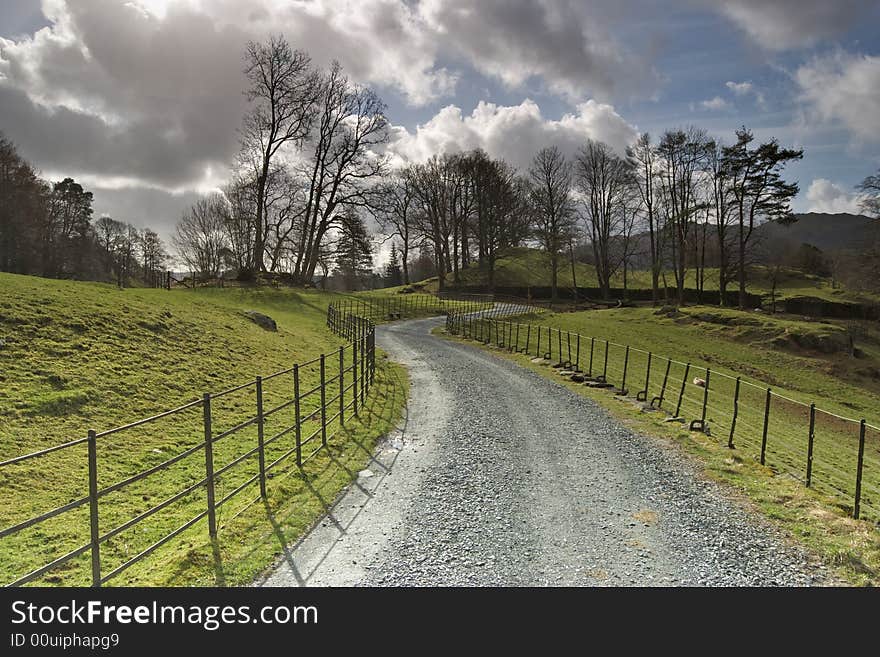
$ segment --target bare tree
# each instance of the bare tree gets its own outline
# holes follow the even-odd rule
[[[451,236],[450,206],[452,194],[453,177],[452,172],[453,163],[450,157],[444,154],[443,156],[434,156],[423,164],[410,165],[404,172],[413,191],[416,208],[415,218],[417,230],[430,245],[434,257],[440,290],[445,289],[447,273],[451,270],[451,260],[449,252],[449,240]]]
[[[533,210],[534,230],[535,235],[549,256],[551,268],[551,297],[553,301],[558,300],[558,279],[559,261],[562,251],[569,243],[569,239],[575,232],[575,224],[571,192],[572,184],[572,167],[556,146],[540,150],[535,156],[529,171],[529,198]]]
[[[245,53],[246,65],[244,71],[250,85],[245,94],[252,106],[244,118],[242,130],[242,159],[254,169],[256,184],[256,211],[251,269],[255,272],[263,272],[266,225],[266,193],[269,176],[282,148],[288,145],[301,145],[311,129],[316,91],[316,76],[312,69],[309,54],[298,50],[292,50],[283,36],[272,36],[266,44],[248,42]]]
[[[223,252],[230,247],[226,231],[229,209],[226,199],[221,194],[214,194],[199,199],[183,216],[177,225],[173,241],[181,258],[190,270],[197,273],[205,279],[218,279],[223,266]]]
[[[414,215],[414,194],[409,176],[397,173],[379,187],[376,203],[372,211],[382,229],[391,239],[399,238],[402,273],[404,284],[409,285],[410,281],[408,262],[415,228]]]
[[[121,285],[121,266],[120,253],[126,234],[126,225],[108,216],[102,216],[96,221],[94,226],[96,241],[104,258],[104,265],[106,273],[116,278],[117,284]]]
[[[256,226],[257,188],[256,181],[253,176],[249,177],[237,171],[231,180],[223,189],[223,193],[227,201],[229,211],[226,217],[225,231],[227,239],[227,248],[224,253],[224,258],[227,266],[236,270],[240,274],[247,274],[253,260],[253,254]]]
[[[475,221],[474,225],[479,255],[479,264],[487,273],[488,291],[494,291],[496,264],[499,253],[502,249],[521,243],[529,234],[530,220],[527,191],[523,180],[518,177],[515,169],[502,160],[493,160],[481,151],[475,151],[471,156],[472,163],[471,172],[474,201]]]
[[[333,228],[339,226],[343,212],[370,207],[378,190],[374,182],[386,173],[387,163],[385,156],[377,155],[378,146],[386,142],[388,135],[384,103],[371,89],[352,83],[344,74],[338,63],[334,62],[328,72],[319,79],[317,86],[317,106],[315,131],[310,138],[313,148],[302,175],[307,179],[301,230],[295,247],[296,259],[293,274],[302,283],[310,283],[317,265],[323,237]]]
[[[709,140],[706,135],[705,131],[692,126],[683,130],[667,131],[663,136],[657,148],[661,173],[660,178],[666,216],[666,225],[672,234],[670,244],[673,269],[677,291],[677,302],[684,305],[685,297],[684,291],[687,273],[687,251],[697,212],[702,206],[697,194],[698,174],[704,168],[708,153]]]
[[[657,201],[655,187],[658,175],[656,150],[648,133],[642,133],[635,144],[627,149],[627,156],[631,163],[635,177],[635,183],[639,192],[646,217],[649,239],[651,280],[652,288],[652,302],[657,303],[659,299],[659,283],[662,264],[659,218],[657,212]]]
[[[628,212],[629,196],[635,185],[631,163],[617,156],[609,146],[601,142],[588,140],[576,159],[576,174],[577,186],[583,197],[584,214],[590,236],[597,276],[603,299],[608,299],[610,295],[610,281],[621,262],[619,254],[615,252],[614,240],[626,235],[627,242],[632,229],[632,217]]]
[[[163,243],[159,235],[153,230],[146,228],[141,235],[140,244],[140,254],[142,259],[143,277],[145,283],[151,285],[156,285],[159,279],[158,277],[163,270],[167,260],[168,256]]]

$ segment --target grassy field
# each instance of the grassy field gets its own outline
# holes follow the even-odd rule
[[[497,286],[550,286],[551,277],[549,258],[543,251],[523,247],[510,249],[497,259],[495,280]],[[793,269],[786,269],[780,272],[777,282],[777,301],[795,297],[812,297],[830,301],[875,303],[879,298],[870,294],[852,291],[842,287],[833,287],[830,279],[812,275]],[[772,286],[772,280],[766,267],[755,266],[748,269],[748,292],[769,297]],[[598,287],[595,267],[578,261],[575,265],[575,278],[579,287]],[[627,285],[629,289],[651,289],[650,272],[642,270],[628,272]],[[462,285],[486,285],[487,273],[475,266],[462,271],[460,277]],[[563,258],[558,274],[558,282],[561,287],[572,287],[571,263]],[[704,289],[711,291],[718,290],[718,269],[708,268],[705,275]],[[697,289],[695,271],[689,270],[686,279],[686,288]],[[623,278],[621,272],[612,279],[612,287],[623,288]],[[666,275],[667,284],[672,288],[676,284],[671,272]],[[734,282],[728,285],[729,292],[738,289]]]
[[[311,291],[236,288],[191,290],[117,289],[111,286],[0,274],[0,459],[6,459],[84,436],[88,429],[103,431],[199,398],[203,392],[217,392],[287,368],[323,353],[334,355],[343,341],[325,329],[325,312],[334,295]],[[271,561],[284,544],[305,530],[368,460],[374,441],[394,424],[405,402],[407,378],[400,368],[378,357],[376,383],[358,422],[348,421],[344,430],[332,423],[330,449],[320,451],[300,471],[290,458],[274,469],[268,483],[269,500],[260,502],[255,484],[218,510],[219,541],[212,546],[203,521],[113,580],[110,584],[237,584],[247,582]],[[7,527],[87,494],[85,444],[0,470],[0,526]],[[147,425],[98,440],[99,487],[107,486],[162,462],[203,440],[202,408],[195,407]],[[87,506],[79,508],[0,540],[0,573],[7,582],[89,541]],[[204,457],[200,452],[101,499],[101,531],[106,532],[204,478]],[[199,489],[102,545],[103,572],[108,572],[205,509],[204,489]],[[255,399],[253,385],[212,402],[214,436],[254,415]],[[256,445],[256,427],[252,425],[215,444],[215,470],[233,461]],[[87,553],[48,574],[36,583],[74,585],[90,582]],[[255,456],[222,474],[217,485],[218,500],[255,474]],[[264,406],[270,409],[292,398],[292,377],[284,374],[264,384]],[[265,331],[242,315],[244,309],[268,313],[278,324],[278,333]],[[291,407],[266,419],[266,438],[292,424]],[[301,390],[311,390],[320,380],[317,363],[301,370]],[[269,463],[291,449],[290,433],[266,448]],[[315,394],[304,402],[303,415],[318,404]],[[339,361],[330,357],[327,376],[334,376]],[[304,437],[314,431],[314,420],[303,428]]]

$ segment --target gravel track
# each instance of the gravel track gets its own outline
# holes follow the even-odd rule
[[[261,585],[379,585],[422,586],[445,585],[712,585],[811,585],[825,583],[825,569],[806,553],[788,544],[766,521],[724,495],[720,487],[702,478],[693,462],[659,440],[636,434],[614,421],[599,405],[537,374],[473,346],[444,340],[429,333],[443,320],[429,319],[382,325],[377,330],[377,342],[395,360],[409,366],[412,383],[405,424],[379,448],[370,465],[310,534],[289,549]]]

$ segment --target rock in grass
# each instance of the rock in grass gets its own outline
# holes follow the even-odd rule
[[[277,331],[277,325],[274,319],[264,314],[254,311],[244,311],[243,314],[245,316],[265,330],[275,332]]]

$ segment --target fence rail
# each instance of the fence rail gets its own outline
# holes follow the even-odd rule
[[[203,394],[201,398],[137,421],[104,431],[88,430],[86,436],[0,462],[0,481],[18,491],[26,489],[37,471],[27,468],[54,454],[78,459],[83,456],[88,485],[73,500],[0,529],[0,540],[13,541],[28,529],[41,529],[46,522],[84,508],[87,512],[87,536],[75,548],[19,575],[5,586],[18,586],[31,583],[87,554],[90,560],[91,584],[98,588],[204,520],[212,541],[218,535],[218,510],[251,486],[259,485],[259,497],[267,497],[267,479],[280,465],[292,459],[298,469],[323,448],[339,429],[344,428],[348,412],[358,416],[375,381],[375,323],[368,317],[357,316],[347,301],[343,309],[331,304],[327,311],[327,327],[350,342],[331,354],[323,354],[311,360],[219,392]],[[108,483],[99,476],[99,463],[110,467],[116,451],[100,449],[111,436],[131,436],[132,431],[145,426],[152,430],[162,419],[182,420],[185,413],[201,412],[202,439],[173,456],[144,469]],[[164,510],[197,495],[204,495],[203,510],[161,533],[133,555],[122,553],[121,562],[108,569],[101,554],[111,540],[133,531]],[[171,481],[181,476],[171,468],[180,465],[192,479],[165,499],[120,520],[114,506],[114,493],[130,490],[135,484],[163,474]],[[220,463],[215,449],[251,427],[256,427],[256,441],[225,464]],[[284,382],[283,390],[273,395],[282,401],[269,407],[264,398],[266,382]],[[222,418],[214,407],[236,397],[235,413]],[[237,473],[232,490],[219,490],[233,470],[242,470],[247,464],[253,467]],[[302,389],[303,372],[307,370],[315,385]],[[53,528],[45,528],[42,540],[47,544],[53,540]],[[28,546],[10,543],[9,555]],[[268,437],[266,428],[273,422],[280,427]],[[86,455],[69,452],[86,444]],[[220,427],[220,420],[232,421],[232,426]],[[243,402],[239,397],[246,392],[252,399]],[[293,406],[293,416],[280,417]]]
[[[722,436],[729,448],[742,447],[751,451],[759,462],[800,479],[804,485],[835,497],[854,518],[862,517],[880,524],[880,427],[861,418],[848,417],[781,394],[770,386],[734,373],[682,361],[600,337],[589,336],[541,324],[522,323],[510,318],[525,308],[521,303],[497,304],[491,309],[447,314],[446,328],[449,333],[543,360],[573,380],[594,387],[612,389],[617,395],[630,396],[687,423],[689,429]]]

